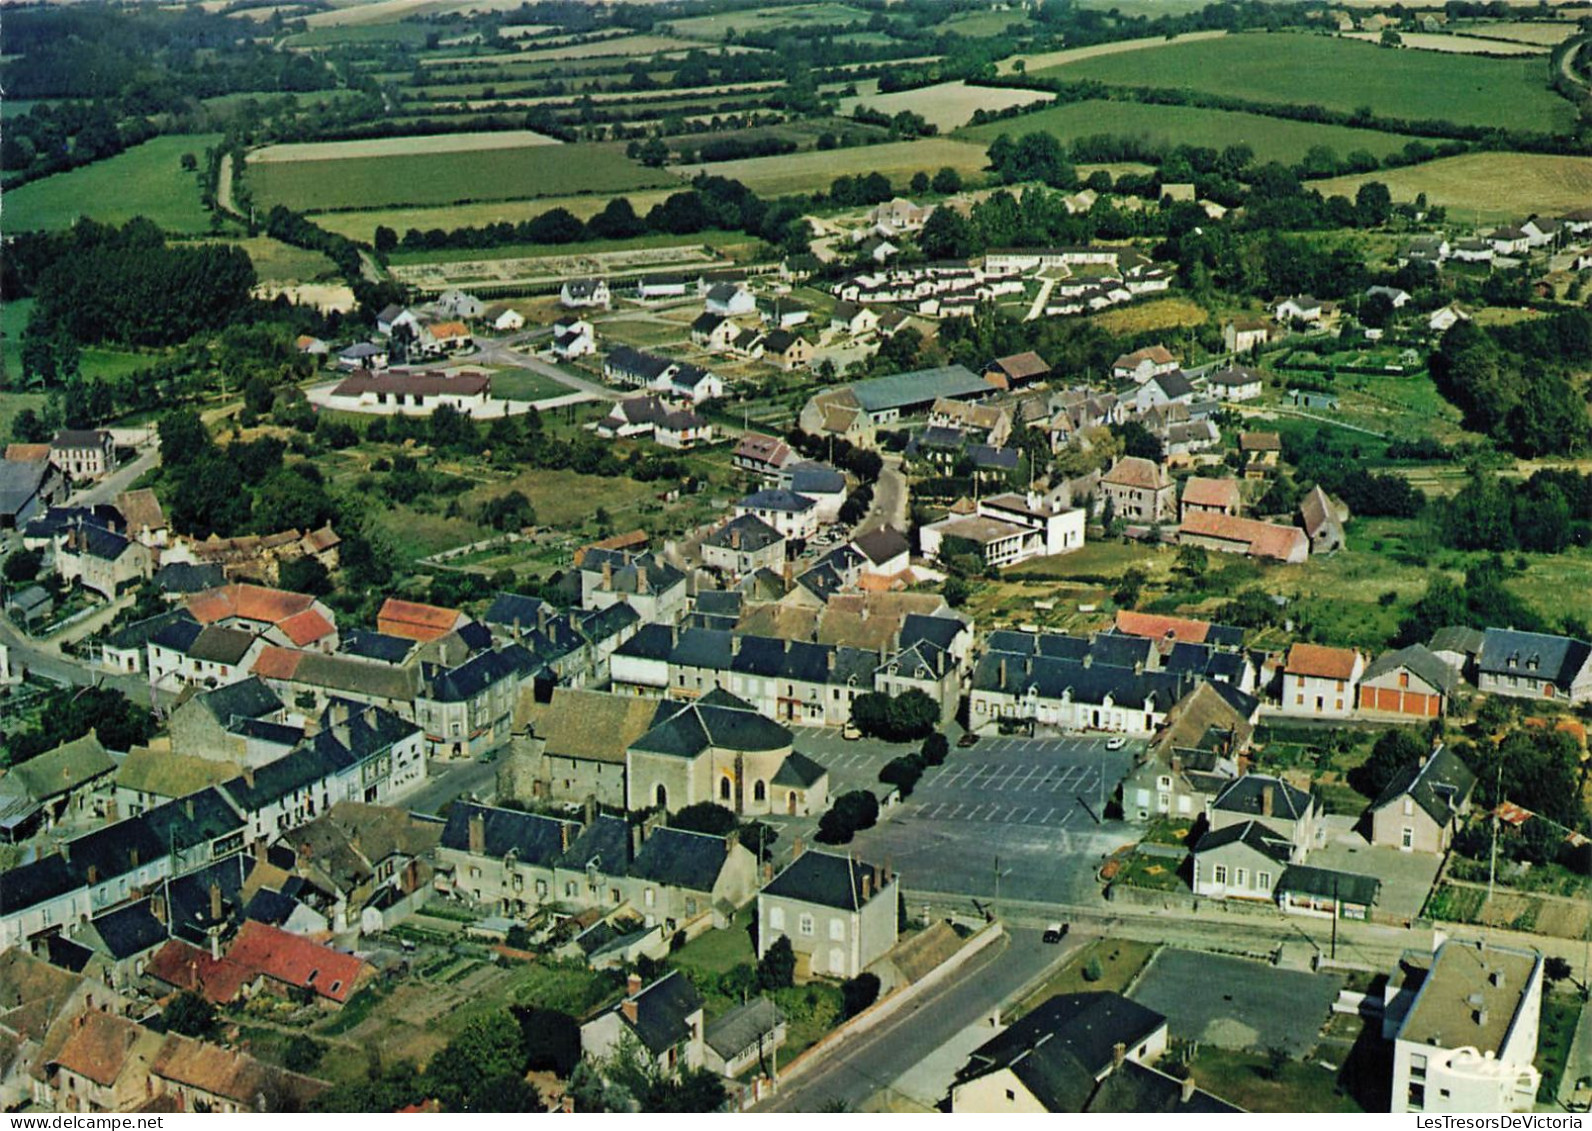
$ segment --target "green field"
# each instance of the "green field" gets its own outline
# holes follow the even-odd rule
[[[917,170],[932,173],[945,166],[957,169],[965,179],[978,177],[986,164],[985,146],[939,137],[913,141],[720,162],[678,168],[681,175],[688,178],[702,172],[738,180],[757,193],[773,195],[824,190],[840,175],[863,175],[878,171],[902,187]]]
[[[1353,196],[1362,182],[1375,179],[1387,185],[1396,201],[1410,201],[1423,192],[1432,203],[1461,211],[1466,219],[1481,222],[1513,220],[1530,213],[1554,215],[1585,204],[1592,199],[1592,157],[1507,153],[1474,153],[1371,174],[1348,176],[1311,184],[1323,193]]]
[[[1218,148],[1241,143],[1251,145],[1260,161],[1298,162],[1312,146],[1329,146],[1341,156],[1362,149],[1380,158],[1403,147],[1411,138],[1390,133],[1275,118],[1261,115],[1182,106],[1167,106],[1128,102],[1091,101],[1065,104],[1015,118],[968,127],[955,136],[987,144],[1002,133],[1016,137],[1029,132],[1048,132],[1065,141],[1103,133],[1140,139],[1168,147],[1180,144]]]
[[[268,206],[279,203],[304,211],[447,204],[470,201],[523,199],[581,192],[614,193],[669,184],[670,176],[626,158],[622,144],[580,144],[448,153],[249,165],[246,176],[258,203]]]
[[[336,275],[336,266],[328,257],[320,253],[296,247],[265,236],[229,241],[244,249],[249,256],[261,282],[309,282],[323,277]]]
[[[1457,123],[1546,132],[1567,129],[1573,120],[1573,107],[1546,88],[1547,71],[1541,59],[1506,60],[1415,51],[1394,51],[1361,42],[1312,34],[1246,34],[1168,45],[1141,57],[1139,67],[1104,55],[1038,71],[1041,76],[1070,80],[1095,80],[1113,85],[1187,89],[1228,97],[1275,104],[1312,104],[1343,113],[1367,106],[1379,116],[1418,120],[1447,120]]]
[[[537,401],[564,395],[573,391],[570,387],[542,374],[520,369],[501,369],[492,374],[492,395],[498,399],[521,401]]]
[[[953,17],[941,24],[941,30],[963,37],[978,38],[997,36],[1010,30],[1014,34],[1030,34],[1035,30],[1023,11],[988,11],[965,13]]]
[[[835,3],[775,6],[672,21],[670,26],[675,34],[689,38],[723,41],[726,32],[733,30],[736,34],[775,30],[790,27],[836,26],[852,23],[866,23],[870,18],[870,12]]]
[[[426,42],[429,30],[426,25],[418,23],[372,24],[316,27],[289,37],[283,41],[283,46],[294,49],[310,49],[377,43],[398,43],[414,46],[423,46]]]
[[[190,152],[202,161],[205,148],[216,143],[220,134],[159,136],[112,158],[24,185],[5,194],[5,229],[11,231],[65,228],[82,216],[117,224],[140,215],[173,232],[199,232],[208,229],[209,213],[203,209],[195,175],[181,171],[181,156]]]
[[[318,225],[358,240],[371,241],[376,226],[388,226],[401,235],[411,228],[426,230],[528,220],[556,207],[564,207],[581,219],[588,219],[605,208],[610,198],[606,193],[578,196],[554,197],[526,200],[496,201],[450,206],[397,207],[379,210],[323,214],[315,217]],[[668,195],[667,189],[624,193],[638,213],[643,214]]]
[[[440,263],[473,262],[492,259],[518,258],[566,258],[572,255],[587,255],[664,247],[710,247],[718,250],[757,243],[757,239],[742,232],[723,230],[706,230],[686,236],[663,233],[654,233],[627,239],[586,241],[581,243],[556,245],[527,243],[470,249],[453,248],[432,250],[399,251],[388,254],[387,261],[394,266]]]

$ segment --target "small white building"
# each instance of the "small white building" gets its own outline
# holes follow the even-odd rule
[[[560,290],[559,304],[569,309],[593,307],[608,308],[611,302],[611,296],[607,281],[600,279],[583,278],[565,281]]]
[[[705,313],[727,317],[736,317],[754,313],[756,309],[756,300],[752,293],[743,287],[728,283],[717,283],[708,288],[705,297]]]
[[[752,515],[760,519],[789,540],[808,540],[817,533],[819,521],[816,503],[811,499],[782,488],[771,488],[756,492],[739,500],[734,506],[735,516]]]
[[[572,318],[564,318],[555,323],[553,327],[553,353],[562,360],[571,360],[596,353],[596,338],[594,326],[584,319]]]
[[[503,305],[494,305],[487,308],[483,315],[483,320],[494,330],[501,332],[511,332],[521,330],[525,323],[524,317],[514,308]]]

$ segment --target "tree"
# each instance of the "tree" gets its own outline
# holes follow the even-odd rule
[[[1204,576],[1208,566],[1208,555],[1205,548],[1194,544],[1184,544],[1179,547],[1176,557],[1175,569],[1194,581]]]
[[[1348,774],[1350,784],[1364,795],[1373,799],[1379,796],[1391,781],[1407,768],[1416,763],[1427,753],[1427,744],[1414,732],[1408,729],[1389,729],[1379,737],[1366,761]]]
[[[842,992],[844,1016],[848,1019],[856,1016],[873,1004],[878,998],[881,986],[878,976],[869,972],[864,972],[844,982],[841,988]]]
[[[580,1025],[574,1017],[558,1010],[535,1007],[515,1007],[514,1011],[520,1026],[528,1071],[551,1071],[562,1078],[568,1078],[581,1058]]]
[[[1130,567],[1121,575],[1117,589],[1113,592],[1113,599],[1119,607],[1131,609],[1137,606],[1149,576],[1141,567]]]
[[[305,556],[281,563],[278,568],[278,587],[287,591],[317,596],[327,596],[335,589],[329,572],[323,563],[313,556]]]
[[[767,947],[767,949],[758,962],[756,970],[758,987],[771,991],[787,988],[793,985],[796,960],[789,937],[782,935]]]
[[[879,781],[897,786],[903,799],[910,796],[924,769],[921,759],[916,755],[908,755],[893,759],[880,769]]]
[[[290,1071],[305,1074],[313,1073],[319,1065],[325,1052],[325,1047],[321,1042],[306,1034],[294,1034],[283,1048],[283,1066]]]
[[[42,552],[36,550],[18,549],[8,556],[4,562],[3,571],[5,580],[12,585],[20,585],[31,583],[37,576],[42,565]]]
[[[864,735],[894,742],[913,741],[927,737],[939,723],[939,707],[928,695],[916,689],[910,689],[895,698],[881,692],[870,692],[859,696],[852,704],[851,717],[853,722]]]
[[[956,169],[949,167],[942,167],[933,177],[931,184],[932,189],[935,193],[943,195],[950,195],[961,191],[963,184],[961,176]]]
[[[1357,222],[1363,227],[1374,227],[1386,223],[1392,212],[1392,200],[1390,190],[1383,182],[1371,181],[1361,185],[1357,191],[1355,201],[1355,210]]]
[[[713,802],[700,802],[682,808],[670,819],[670,828],[705,833],[717,836],[725,836],[736,828],[736,816],[730,809]]]
[[[949,753],[949,741],[943,733],[936,732],[928,736],[924,741],[920,751],[920,755],[925,765],[931,767],[940,765],[944,763]]]
[[[211,445],[210,438],[197,412],[189,408],[168,411],[161,419],[157,428],[161,449],[163,466],[173,468],[182,468],[194,464]]]
[[[842,795],[833,801],[830,809],[824,813],[820,820],[817,838],[821,843],[838,844],[848,843],[856,832],[872,827],[878,821],[878,801],[873,793],[865,790],[855,790]]]
[[[1382,31],[1379,42],[1381,46],[1393,48],[1398,48],[1403,46],[1403,40],[1401,35],[1395,30],[1391,28],[1387,28]]]
[[[918,242],[925,255],[932,259],[963,259],[971,255],[975,249],[973,232],[967,220],[952,208],[939,207],[932,212],[919,235]]]
[[[167,1031],[195,1038],[205,1039],[215,1031],[218,1021],[218,1015],[215,1006],[198,994],[191,991],[183,991],[170,1001],[162,1012],[162,1024]]]
[[[660,167],[668,160],[670,152],[668,144],[658,137],[650,137],[638,148],[637,159],[644,165],[655,168]]]
[[[487,1095],[487,1086],[505,1076],[520,1076],[525,1070],[525,1056],[520,1025],[508,1011],[499,1010],[474,1018],[432,1059],[426,1070],[426,1078],[433,1093],[451,1109],[457,1111],[485,1110],[474,1105]]]

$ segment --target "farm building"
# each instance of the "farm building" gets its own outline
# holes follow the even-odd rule
[[[374,374],[367,371],[358,371],[334,388],[328,398],[329,407],[363,413],[429,415],[444,405],[464,414],[482,413],[493,403],[490,393],[490,377],[483,374],[451,376],[436,372]]]

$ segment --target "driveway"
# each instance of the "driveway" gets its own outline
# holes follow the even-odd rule
[[[1394,847],[1370,845],[1353,827],[1356,818],[1342,816],[1328,817],[1328,843],[1310,854],[1308,863],[1313,866],[1372,876],[1381,881],[1377,912],[1403,920],[1412,920],[1420,914],[1440,866],[1441,858],[1435,855],[1401,851]]]

